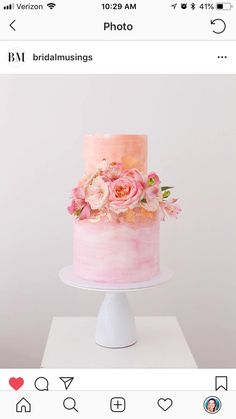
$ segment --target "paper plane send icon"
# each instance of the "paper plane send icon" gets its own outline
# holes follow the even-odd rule
[[[68,391],[68,387],[69,388],[71,384],[74,379],[74,377],[59,377],[62,382],[64,383],[66,391],[67,389]]]

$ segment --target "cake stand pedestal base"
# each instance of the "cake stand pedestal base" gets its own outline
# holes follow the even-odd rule
[[[113,348],[121,348],[133,345],[137,341],[136,332],[135,319],[129,304],[125,292],[112,292],[107,292],[101,306],[97,317],[95,339],[96,343],[102,346]]]
[[[74,274],[72,265],[62,269],[59,274],[62,281],[67,285],[81,289],[93,291],[101,291],[106,293],[104,300],[101,306],[97,317],[95,337],[95,341],[98,345],[109,348],[123,348],[131,346],[137,341],[136,332],[135,320],[126,295],[126,292],[136,291],[156,286],[165,282],[171,278],[172,272],[166,269],[161,271],[155,278],[146,281],[140,282],[124,283],[120,284],[92,282],[83,279]]]

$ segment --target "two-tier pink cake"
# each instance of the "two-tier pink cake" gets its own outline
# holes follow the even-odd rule
[[[176,200],[167,201],[170,194],[169,187],[161,187],[159,178],[155,172],[147,173],[147,135],[89,135],[85,137],[84,150],[86,175],[72,192],[72,202],[68,210],[74,217],[74,238],[73,263],[75,275],[88,281],[108,283],[119,283],[138,282],[152,279],[160,273],[160,219],[168,215],[176,216],[180,210],[175,204]]]

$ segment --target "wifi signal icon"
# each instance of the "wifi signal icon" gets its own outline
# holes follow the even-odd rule
[[[51,10],[57,5],[55,3],[48,3],[47,5]]]

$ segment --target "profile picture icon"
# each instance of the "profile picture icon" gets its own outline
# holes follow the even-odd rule
[[[211,414],[213,414],[218,413],[221,408],[221,400],[214,396],[211,396],[206,399],[203,404],[205,411]]]

